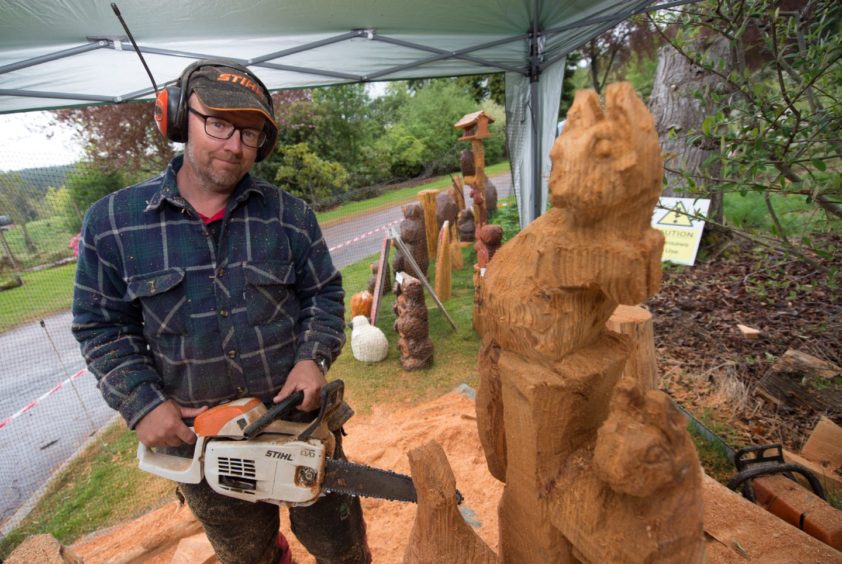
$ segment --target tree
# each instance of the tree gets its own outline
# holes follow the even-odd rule
[[[86,211],[91,204],[126,185],[123,175],[118,171],[102,169],[89,162],[83,162],[78,164],[73,172],[68,175],[66,182],[66,188],[70,195],[74,210]],[[81,227],[81,219],[75,214],[71,213],[68,218],[68,222],[74,232],[78,232]]]
[[[0,173],[0,215],[7,215],[20,227],[26,249],[31,254],[35,254],[38,250],[28,231],[26,224],[37,216],[36,212],[30,199],[26,196],[24,183],[20,175],[16,173]]]
[[[93,106],[59,110],[54,111],[53,115],[56,122],[70,126],[86,144],[87,157],[95,166],[104,170],[121,171],[134,180],[163,169],[175,153],[174,148],[158,131],[153,118],[154,105],[150,102],[133,102],[125,104]]]
[[[672,129],[672,135],[683,137],[688,146],[711,145],[718,148],[695,169],[669,167],[670,171],[684,176],[688,190],[694,191],[702,183],[723,193],[735,192],[744,194],[753,191],[762,195],[780,242],[792,252],[799,253],[782,226],[772,201],[771,195],[799,196],[835,218],[842,218],[842,182],[839,171],[842,155],[839,131],[842,124],[842,38],[839,33],[840,6],[832,0],[802,1],[790,0],[708,0],[681,10],[651,17],[662,38],[697,72],[713,75],[724,87],[700,84],[688,92],[705,110],[700,125],[680,131]],[[727,47],[727,56],[712,56],[697,47],[700,41],[711,43],[721,40]],[[669,77],[663,78],[665,84],[674,84]]]
[[[336,204],[339,200],[338,196],[348,190],[347,180],[349,175],[341,164],[324,160],[314,153],[306,143],[302,143],[295,145],[282,147],[282,163],[277,172],[275,181],[292,194],[302,198],[315,209],[326,209]]]

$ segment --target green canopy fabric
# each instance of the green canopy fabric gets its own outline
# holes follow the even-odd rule
[[[252,68],[271,90],[349,83],[506,72],[509,140],[520,145],[511,148],[522,225],[540,215],[546,200],[546,154],[554,134],[564,57],[583,43],[636,12],[681,4],[688,0],[653,5],[657,0],[420,0],[183,0],[123,0],[117,4],[146,60],[158,87],[178,77],[182,69],[196,59],[221,57],[235,60]],[[0,5],[0,114],[152,98],[155,90],[108,0],[4,0]]]

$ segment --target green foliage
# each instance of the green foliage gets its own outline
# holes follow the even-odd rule
[[[698,131],[688,133],[688,142],[720,148],[700,169],[720,172],[701,177],[697,171],[685,172],[692,189],[702,182],[725,194],[741,194],[758,208],[753,210],[746,209],[739,220],[769,229],[786,248],[796,247],[790,238],[804,230],[801,222],[790,223],[781,215],[789,208],[808,207],[842,219],[842,143],[839,139],[839,127],[842,122],[842,64],[842,35],[838,34],[839,4],[830,0],[801,4],[796,10],[782,11],[775,0],[730,0],[722,3],[710,0],[659,23],[677,31],[669,40],[680,53],[705,72],[717,78],[719,82],[694,93],[699,103],[710,109]],[[731,58],[714,58],[698,45],[712,41],[711,29],[728,42]],[[763,209],[768,218],[764,221],[759,218],[757,209]],[[817,214],[802,213],[795,216],[816,218]],[[799,196],[791,199],[775,198],[779,196]]]
[[[322,209],[335,205],[337,196],[347,191],[348,172],[338,163],[324,160],[314,153],[306,143],[301,143],[292,146],[286,146],[279,149],[283,155],[282,164],[277,170],[275,181],[294,195],[299,196],[316,209]]]
[[[71,200],[77,209],[83,212],[87,210],[94,202],[127,185],[123,176],[119,171],[108,171],[92,165],[91,163],[82,162],[77,165],[75,170],[68,175],[66,182],[66,187],[69,192]],[[79,231],[81,227],[81,221],[75,213],[69,212],[68,222],[73,231]]]
[[[489,222],[500,225],[503,229],[503,243],[507,242],[520,232],[519,216],[516,199],[513,195],[509,197],[498,201],[498,207],[495,213],[490,217]]]
[[[468,93],[455,82],[446,80],[436,80],[415,91],[414,95],[398,94],[406,99],[395,122],[376,143],[378,152],[385,155],[390,163],[390,171],[395,176],[426,176],[456,170],[458,166],[458,155],[465,146],[464,142],[458,142],[459,132],[452,127],[462,116],[478,109]]]

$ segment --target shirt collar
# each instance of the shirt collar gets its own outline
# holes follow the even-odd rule
[[[171,160],[163,174],[160,187],[148,202],[145,211],[154,211],[160,208],[162,202],[166,201],[184,210],[188,207],[187,201],[180,195],[177,184],[177,174],[183,164],[183,155],[179,155]],[[256,193],[265,198],[265,184],[257,182],[251,174],[247,173],[238,184],[233,194],[229,199],[227,207],[232,208],[247,199],[251,193]]]

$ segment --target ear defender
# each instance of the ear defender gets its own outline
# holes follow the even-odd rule
[[[187,99],[189,95],[189,84],[192,74],[201,67],[210,66],[221,66],[235,69],[245,74],[261,87],[267,99],[269,109],[273,112],[273,104],[270,92],[260,79],[244,66],[231,62],[202,60],[189,65],[183,72],[179,79],[167,85],[160,90],[155,99],[154,118],[158,129],[164,137],[171,141],[182,143],[187,141],[188,122]],[[267,136],[263,146],[258,149],[256,157],[257,162],[262,161],[270,155],[277,140],[278,130],[271,122],[267,121],[264,127]]]

